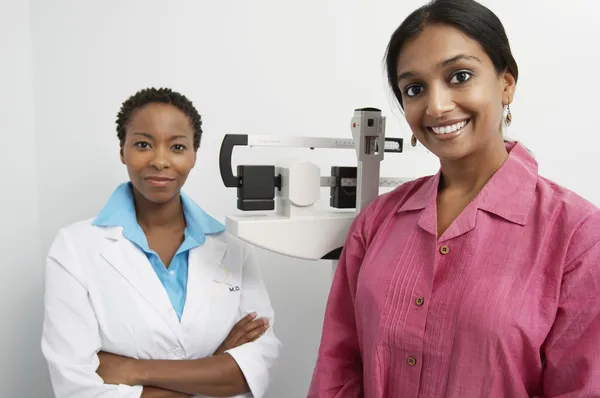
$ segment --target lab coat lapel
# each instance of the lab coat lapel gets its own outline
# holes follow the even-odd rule
[[[186,302],[182,318],[182,324],[186,324],[191,322],[202,327],[206,327],[207,323],[208,312],[210,304],[211,288],[216,272],[222,263],[227,249],[226,239],[224,235],[208,236],[205,242],[201,245],[191,250],[189,254],[188,277],[188,281]]]
[[[126,279],[135,290],[149,303],[151,308],[156,311],[172,330],[179,340],[181,340],[181,326],[167,294],[159,279],[144,253],[131,242],[123,237],[122,234],[107,234],[109,244],[101,251],[101,255],[107,263],[111,265],[122,277]]]

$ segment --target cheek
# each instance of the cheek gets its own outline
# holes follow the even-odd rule
[[[406,120],[409,125],[411,129],[413,134],[418,135],[422,134],[422,119],[423,111],[414,102],[409,104],[405,105],[404,112]]]
[[[195,162],[195,158],[193,154],[187,154],[183,155],[179,155],[174,158],[172,162],[173,166],[177,169],[178,173],[183,175],[187,175],[191,170],[194,166]]]
[[[474,113],[479,114],[487,121],[491,122],[495,120],[502,111],[501,93],[494,89],[492,83],[487,85],[482,85],[474,86],[464,94],[467,94],[462,97],[461,104],[473,111]]]
[[[137,153],[133,151],[129,151],[125,150],[123,158],[126,166],[129,171],[138,171],[146,167],[146,165],[148,162],[144,155],[140,153]]]

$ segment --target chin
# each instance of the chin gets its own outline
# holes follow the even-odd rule
[[[453,141],[445,142],[441,142],[434,140],[429,140],[425,139],[423,143],[424,147],[430,152],[441,160],[456,160],[466,156],[470,153],[470,146],[464,142]]]
[[[470,156],[475,150],[476,146],[470,134],[466,134],[447,141],[439,141],[435,139],[429,139],[426,146],[428,150],[441,160],[448,161],[456,161]]]
[[[459,149],[445,148],[440,150],[432,151],[440,160],[447,161],[455,161],[460,160],[469,156],[473,152],[463,149]]]
[[[158,204],[169,202],[171,200],[177,195],[178,191],[167,190],[163,191],[148,191],[142,192],[143,197],[150,202]]]

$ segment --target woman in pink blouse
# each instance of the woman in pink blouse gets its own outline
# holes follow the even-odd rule
[[[416,139],[441,160],[438,174],[413,181],[383,195],[357,217],[348,236],[333,283],[327,307],[319,355],[308,396],[345,398],[536,397],[600,397],[600,210],[572,192],[539,175],[536,160],[519,142],[505,142],[502,127],[511,123],[510,105],[514,97],[519,72],[502,24],[490,10],[472,0],[437,0],[415,11],[393,32],[386,56],[389,83]]]

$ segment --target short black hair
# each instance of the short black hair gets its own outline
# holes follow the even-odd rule
[[[419,8],[409,15],[396,30],[391,37],[386,50],[385,61],[388,83],[401,107],[403,107],[401,93],[398,86],[396,66],[398,58],[406,42],[421,33],[426,26],[436,24],[443,24],[455,27],[471,38],[479,43],[490,58],[498,74],[508,71],[518,80],[518,66],[512,54],[509,42],[504,28],[500,20],[491,10],[474,0],[434,0]]]
[[[199,148],[202,134],[202,121],[201,116],[196,109],[191,101],[183,95],[168,88],[152,88],[144,88],[127,99],[122,105],[118,113],[116,121],[117,129],[117,136],[122,146],[124,142],[126,134],[126,126],[129,122],[134,111],[148,104],[155,103],[163,103],[172,105],[176,107],[189,117],[192,126],[194,130],[193,144],[196,151]]]

